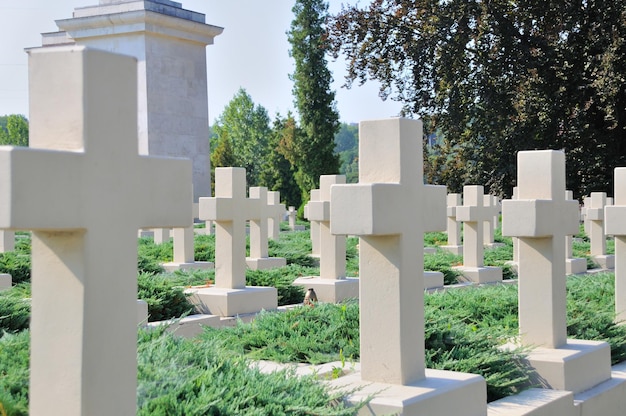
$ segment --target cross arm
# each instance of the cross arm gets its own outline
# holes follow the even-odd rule
[[[619,206],[615,205],[613,206],[606,206],[604,209],[605,223],[605,230],[606,234],[616,236],[626,236],[626,206]]]
[[[330,221],[330,201],[309,201],[308,206],[307,218],[311,221],[322,221],[320,222]]]
[[[137,170],[144,177],[136,186],[135,195],[131,196],[139,199],[137,205],[141,207],[138,211],[138,224],[140,228],[178,227],[182,228],[192,226],[194,215],[192,175],[192,165],[189,159],[167,157],[139,156],[138,164],[142,168]]]
[[[502,203],[502,216],[504,220],[502,226],[502,236],[534,238],[548,237],[555,235],[575,235],[578,231],[578,205],[576,201],[562,201],[556,202],[549,200],[534,199],[532,200],[504,200]]]
[[[447,202],[446,200],[447,190],[446,186],[440,185],[426,185],[424,188],[424,199],[419,209],[425,227],[424,231],[429,232],[442,231],[446,230],[446,222]]]
[[[407,209],[402,203],[402,185],[393,183],[374,183],[368,184],[333,185],[331,189],[331,233],[337,235],[377,236],[401,234],[407,226],[399,219],[403,216],[398,214],[398,210]]]
[[[84,154],[78,153],[5,146],[0,146],[0,229],[57,230],[79,229],[86,226],[79,201],[82,181],[79,168],[84,159]]]
[[[233,210],[234,206],[232,198],[213,197],[199,198],[199,219],[203,220],[207,220],[220,222],[225,221],[233,221]]]

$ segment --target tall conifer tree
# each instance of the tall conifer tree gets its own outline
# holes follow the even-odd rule
[[[290,55],[295,59],[295,71],[290,78],[294,81],[293,91],[296,107],[299,114],[301,127],[305,133],[295,146],[297,171],[296,178],[305,198],[308,199],[308,191],[319,186],[319,176],[323,174],[337,174],[339,169],[339,159],[334,150],[335,146],[334,139],[339,127],[339,117],[335,103],[335,94],[330,88],[332,76],[327,66],[326,54],[327,50],[326,31],[326,22],[328,14],[328,4],[323,0],[297,0],[292,10],[295,16],[288,34],[288,39],[291,45]]]

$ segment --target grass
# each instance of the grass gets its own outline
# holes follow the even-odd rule
[[[249,366],[249,360],[266,359],[282,362],[322,363],[332,361],[352,362],[359,360],[359,306],[353,301],[337,305],[319,304],[314,307],[298,307],[283,313],[262,313],[253,323],[240,323],[234,328],[208,329],[194,340],[179,339],[160,332],[139,332],[138,414],[162,415],[191,414],[353,414],[356,410],[343,408],[338,393],[327,390],[311,378],[298,378],[288,371],[271,375],[262,374]],[[530,372],[519,364],[524,351],[501,351],[498,347],[518,332],[516,285],[499,285],[425,294],[425,323],[426,365],[431,368],[477,373],[486,378],[489,401],[513,394],[529,386]],[[24,300],[30,296],[29,274],[29,239],[21,239],[13,257],[4,255],[0,259],[11,274],[28,269],[22,274],[24,282],[0,294],[0,403],[8,415],[27,415],[28,389],[28,356],[30,303]],[[614,324],[614,274],[603,273],[569,278],[567,283],[568,337],[604,341],[610,344],[613,364],[626,360],[626,327]],[[158,263],[171,260],[171,242],[157,246],[149,239],[139,239],[139,264],[141,272],[138,277],[139,296],[148,301],[151,320],[181,316],[191,309],[183,292],[186,286],[203,284],[215,277],[213,270],[164,273]],[[266,271],[247,271],[246,284],[278,287],[281,304],[300,303],[303,296],[302,288],[290,286],[296,277],[317,274],[318,270],[307,255],[310,250],[309,233],[305,232],[282,233],[280,240],[270,243],[270,255],[288,258],[288,267]],[[438,249],[435,254],[424,256],[425,269],[443,271],[447,284],[456,282],[456,273],[451,267],[461,262],[462,258]],[[495,240],[505,243],[504,247],[485,251],[485,265],[501,265],[512,258],[512,241],[497,234]],[[196,236],[196,260],[212,261],[214,254],[214,236]],[[347,238],[347,275],[358,275],[358,238]],[[428,233],[425,237],[426,244],[434,246],[445,244],[445,233]],[[574,242],[574,255],[582,257],[589,248],[589,242]]]

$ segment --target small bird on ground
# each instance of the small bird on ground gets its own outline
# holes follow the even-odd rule
[[[313,306],[318,301],[317,296],[313,288],[309,288],[306,293],[304,299],[304,305]]]

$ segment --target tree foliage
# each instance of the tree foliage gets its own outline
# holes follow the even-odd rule
[[[348,63],[348,84],[376,80],[381,83],[381,96],[403,101],[405,115],[421,115],[429,132],[438,134],[439,141],[427,159],[428,179],[447,184],[455,192],[465,183],[485,183],[493,192],[507,197],[515,183],[515,159],[517,150],[540,149],[565,149],[567,156],[567,185],[579,197],[593,191],[612,191],[612,168],[626,163],[626,83],[626,2],[601,0],[510,1],[506,0],[376,0],[366,7],[348,6],[332,19],[329,39],[334,55],[343,54]]]
[[[29,145],[29,129],[28,120],[22,115],[16,115],[0,116],[0,145],[27,146]]]
[[[268,154],[264,156],[266,167],[261,176],[261,183],[270,189],[280,192],[281,198],[288,206],[300,206],[302,199],[302,194],[296,179],[297,168],[293,164],[294,157],[293,150],[288,147],[293,145],[293,136],[298,128],[296,123],[292,115],[288,114],[286,118],[276,115],[272,128],[272,133],[269,140]]]
[[[213,127],[214,132],[217,138],[217,144],[211,158],[213,167],[227,166],[242,167],[246,169],[247,182],[249,186],[261,186],[260,180],[264,166],[263,155],[267,154],[267,149],[271,134],[270,121],[267,111],[263,106],[255,104],[245,89],[240,88],[221,114]]]
[[[319,176],[325,174],[336,174],[339,169],[339,160],[334,151],[334,138],[339,126],[339,117],[335,103],[335,94],[330,88],[332,77],[327,65],[326,55],[327,47],[325,26],[328,13],[328,4],[322,0],[297,0],[292,10],[295,16],[287,36],[291,46],[290,53],[295,62],[295,70],[291,77],[294,82],[293,92],[302,130],[306,134],[294,136],[293,153],[293,164],[298,167],[297,179],[303,193],[304,199],[308,197],[309,190],[319,186]]]

